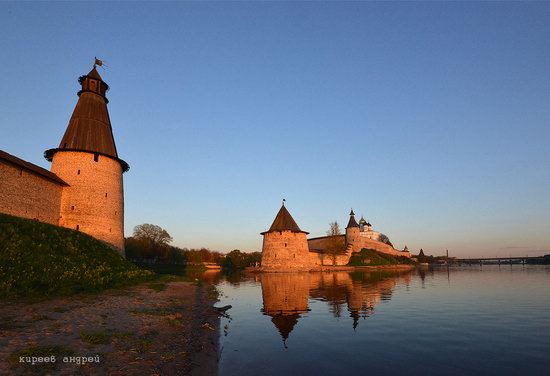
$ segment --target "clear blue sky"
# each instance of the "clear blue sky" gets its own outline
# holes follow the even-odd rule
[[[126,232],[128,236],[136,224],[155,223],[167,229],[178,246],[261,251],[261,232],[269,227],[283,198],[301,228],[321,237],[334,219],[345,227],[351,206],[397,245],[442,254],[447,247],[453,255],[522,255],[550,249],[550,3],[373,3],[361,2],[245,3],[0,3],[0,33],[2,80],[0,95],[0,148],[49,169],[42,151],[58,145],[77,100],[78,76],[89,72],[95,55],[105,60],[109,68],[100,72],[111,87],[109,108],[119,155],[132,166],[125,176]]]

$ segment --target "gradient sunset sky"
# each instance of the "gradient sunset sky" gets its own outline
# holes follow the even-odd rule
[[[344,227],[351,207],[373,224],[375,229],[388,235],[396,247],[442,254],[447,249],[455,256],[537,255],[550,252],[550,3],[432,3],[309,2],[127,3],[1,3],[0,8],[0,33],[2,80],[0,95],[0,149],[49,169],[42,152],[59,144],[77,99],[78,77],[91,69],[94,56],[104,59],[108,68],[98,70],[110,87],[109,108],[119,155],[131,165],[125,179],[126,235],[139,223],[155,223],[168,230],[177,246],[250,251],[261,251],[261,232],[270,226],[283,198],[299,226],[313,236],[322,236],[335,219]]]

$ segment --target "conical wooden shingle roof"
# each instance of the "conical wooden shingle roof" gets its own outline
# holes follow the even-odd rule
[[[103,80],[95,67],[86,75],[80,77],[79,82],[83,88],[78,92],[79,98],[69,122],[64,135],[57,149],[51,149],[45,152],[46,159],[50,160],[56,152],[63,150],[82,151],[102,154],[117,159],[122,165],[125,172],[128,168],[127,163],[119,159],[114,139],[107,106],[108,101],[105,95],[109,87]]]
[[[277,214],[273,223],[268,231],[261,233],[262,235],[266,233],[278,231],[283,231],[302,232],[307,234],[309,233],[301,230],[284,205],[282,205],[281,208]]]

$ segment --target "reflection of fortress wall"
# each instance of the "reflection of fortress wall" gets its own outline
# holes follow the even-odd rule
[[[266,273],[261,275],[261,280],[263,303],[263,310],[264,314],[271,316],[273,323],[281,335],[284,343],[297,323],[301,313],[308,312],[309,282],[309,273]]]
[[[261,275],[261,280],[263,303],[263,313],[270,315],[275,315],[279,314],[286,315],[297,313],[303,313],[308,311],[308,301],[310,281],[309,282],[310,273],[267,273]]]
[[[360,273],[336,272],[320,273],[265,273],[258,276],[262,285],[263,307],[263,313],[272,317],[273,323],[285,341],[303,313],[308,311],[308,298],[326,302],[330,311],[335,315],[341,316],[346,303],[348,312],[353,322],[353,329],[357,327],[359,319],[369,317],[373,312],[375,307],[383,300],[388,300],[392,295],[398,283],[410,283],[412,272],[407,272],[370,273],[366,272]]]

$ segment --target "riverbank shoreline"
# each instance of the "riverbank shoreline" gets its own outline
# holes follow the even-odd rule
[[[297,269],[265,269],[265,270],[260,267],[254,267],[246,268],[245,271],[247,273],[283,273],[306,272],[329,272],[350,271],[365,270],[363,271],[391,270],[397,270],[401,271],[410,270],[417,266],[414,264],[397,264],[393,265],[387,265],[365,266],[328,266],[328,265],[311,268]]]
[[[63,375],[86,374],[135,375],[168,374],[199,375],[217,374],[218,360],[219,314],[212,308],[217,299],[214,287],[182,281],[170,282],[150,282],[127,288],[106,291],[96,294],[87,294],[33,301],[22,299],[4,301],[0,310],[0,374],[24,375],[30,372]],[[52,355],[56,357],[55,364],[42,361],[33,365],[27,362],[25,357],[43,358]],[[79,358],[81,357],[89,357],[84,365]],[[65,358],[75,362],[64,362]]]

